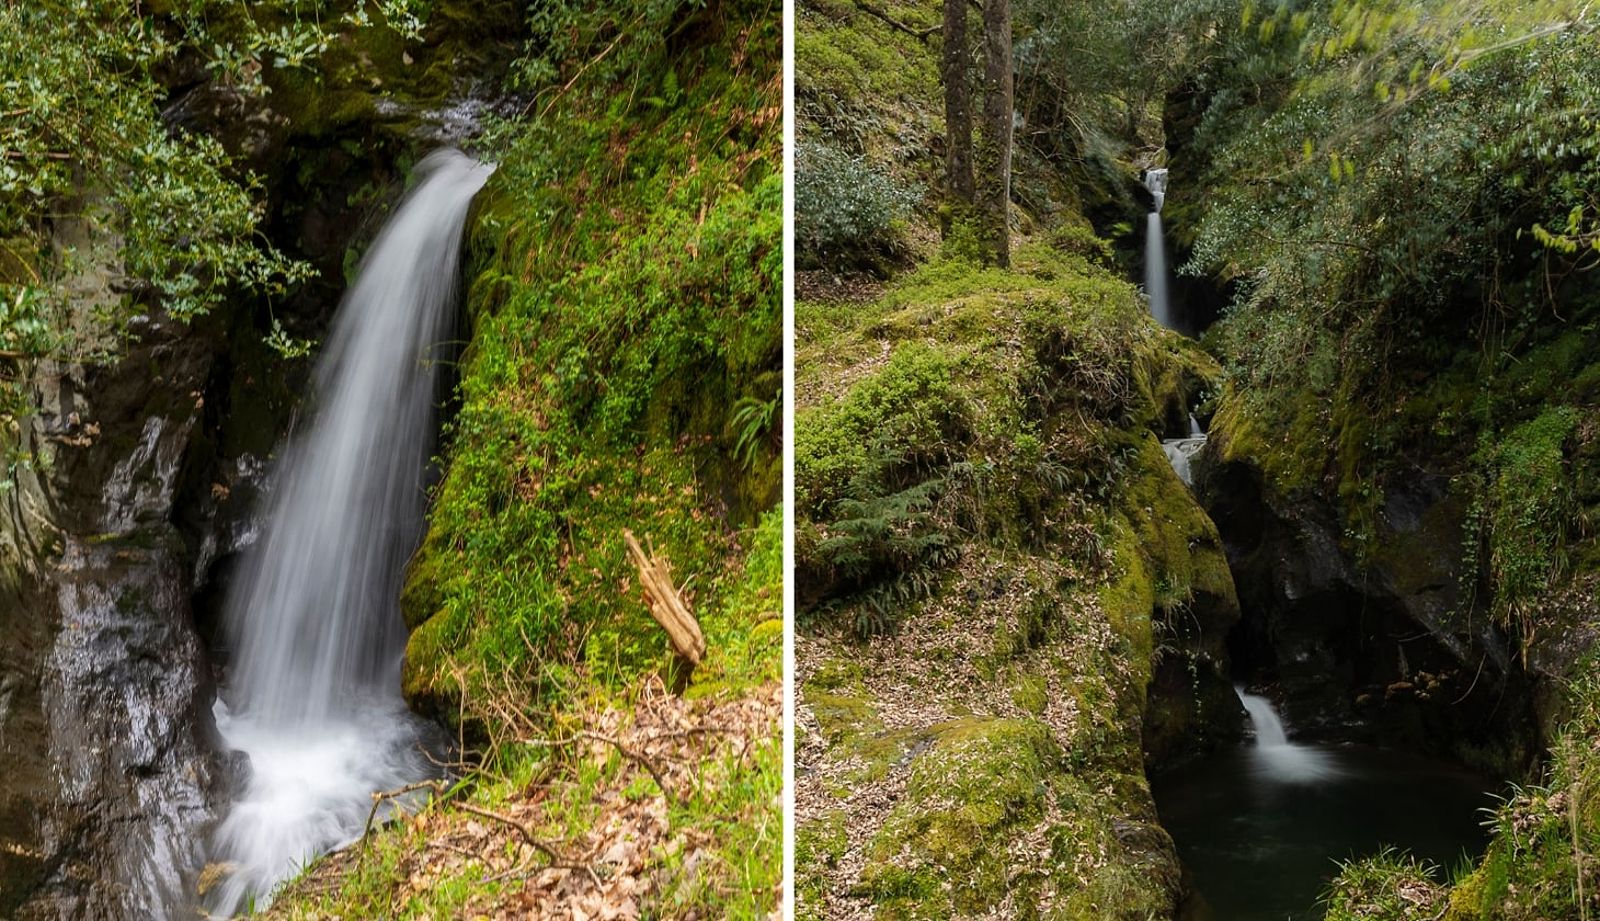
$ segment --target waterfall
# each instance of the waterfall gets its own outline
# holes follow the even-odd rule
[[[1194,486],[1191,460],[1207,443],[1207,434],[1192,413],[1188,415],[1188,436],[1180,438],[1163,439],[1162,444],[1163,450],[1172,467],[1182,481],[1189,486]]]
[[[1159,213],[1163,208],[1168,176],[1168,170],[1164,168],[1152,168],[1145,171],[1144,183],[1146,187],[1152,194],[1154,204],[1153,211]]]
[[[1153,195],[1154,209],[1147,215],[1145,282],[1146,293],[1149,298],[1151,311],[1156,320],[1169,329],[1175,328],[1169,300],[1164,234],[1161,215],[1167,184],[1168,171],[1164,169],[1148,169],[1145,174],[1145,185]]]
[[[448,336],[453,317],[460,241],[470,202],[493,170],[456,151],[439,151],[419,163],[416,184],[376,240],[340,306],[316,370],[314,419],[309,430],[290,444],[276,466],[263,538],[248,552],[241,579],[228,596],[223,620],[234,657],[226,686],[215,707],[218,728],[228,747],[247,754],[250,766],[239,795],[217,830],[216,850],[232,872],[211,899],[213,909],[231,915],[251,896],[260,907],[273,886],[312,857],[361,835],[372,803],[370,794],[428,776],[431,766],[420,750],[424,725],[409,714],[398,691],[405,635],[397,604],[404,563],[416,543],[424,508],[424,469],[432,444],[437,377],[433,351]]]
[[[1326,780],[1338,775],[1339,771],[1327,752],[1311,746],[1298,745],[1289,741],[1284,723],[1270,702],[1264,697],[1247,693],[1241,685],[1236,692],[1248,715],[1256,733],[1255,745],[1252,751],[1255,773],[1268,782],[1283,784],[1299,784]]]
[[[1191,467],[1191,459],[1207,444],[1207,434],[1193,414],[1188,414],[1188,437],[1166,439],[1162,441],[1163,450],[1172,467],[1182,481],[1189,486],[1193,486],[1193,475]]]
[[[1287,746],[1289,742],[1282,722],[1268,700],[1261,696],[1249,694],[1240,689],[1238,694],[1248,714],[1256,733],[1256,745],[1263,748]]]

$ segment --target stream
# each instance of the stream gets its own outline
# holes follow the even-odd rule
[[[1446,869],[1481,854],[1488,841],[1482,810],[1495,804],[1493,781],[1455,766],[1404,753],[1357,746],[1295,744],[1265,697],[1239,693],[1256,731],[1256,740],[1228,749],[1152,780],[1159,814],[1192,878],[1195,891],[1181,916],[1187,921],[1313,921],[1324,915],[1318,902],[1343,860],[1372,856],[1388,845]]]

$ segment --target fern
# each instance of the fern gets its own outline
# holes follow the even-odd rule
[[[775,423],[782,400],[782,389],[772,399],[764,401],[748,396],[741,398],[735,405],[730,424],[737,433],[733,454],[736,460],[747,470],[754,468],[759,455],[758,450],[763,440],[776,434]]]

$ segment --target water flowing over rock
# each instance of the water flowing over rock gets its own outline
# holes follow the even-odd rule
[[[1207,434],[1192,413],[1188,417],[1189,433],[1187,437],[1181,438],[1163,439],[1162,443],[1163,451],[1174,470],[1186,486],[1193,487],[1195,479],[1190,460],[1207,445]]]
[[[441,343],[448,339],[457,290],[460,241],[470,202],[492,170],[455,151],[440,151],[421,162],[418,182],[374,244],[340,310],[317,372],[313,427],[287,450],[276,469],[264,535],[249,552],[223,617],[234,660],[228,686],[217,705],[217,723],[228,745],[249,755],[249,781],[217,831],[218,858],[236,868],[213,898],[213,908],[234,911],[252,892],[258,899],[306,860],[361,833],[375,792],[427,776],[431,767],[418,746],[425,728],[406,710],[399,693],[399,669],[406,634],[397,606],[403,566],[421,531],[424,470],[434,436],[433,414]]]
[[[1168,170],[1164,168],[1153,168],[1146,171],[1144,181],[1146,188],[1151,192],[1153,199],[1153,211],[1160,213],[1163,207],[1168,178]]]
[[[1271,702],[1264,697],[1249,693],[1238,687],[1237,692],[1255,731],[1255,742],[1251,754],[1257,773],[1268,781],[1281,784],[1304,784],[1332,778],[1337,772],[1337,768],[1324,752],[1314,747],[1296,745],[1289,740],[1285,726]]]

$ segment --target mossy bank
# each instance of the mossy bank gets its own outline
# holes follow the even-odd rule
[[[1226,689],[1221,648],[1201,644],[1185,625],[1196,615],[1223,634],[1239,613],[1217,532],[1166,461],[1157,440],[1174,408],[1183,420],[1218,371],[1190,342],[1155,326],[1133,288],[1081,254],[1036,240],[1019,246],[1013,270],[983,269],[960,260],[935,261],[900,277],[869,304],[803,302],[797,306],[797,589],[800,595],[797,884],[802,917],[834,917],[862,910],[884,918],[974,916],[997,911],[1009,917],[1144,918],[1171,914],[1181,893],[1180,873],[1170,840],[1158,824],[1145,778],[1146,747],[1172,758],[1238,718],[1226,705],[1211,713],[1214,688]],[[1185,678],[1182,692],[1152,709],[1147,691],[1172,663]]]

